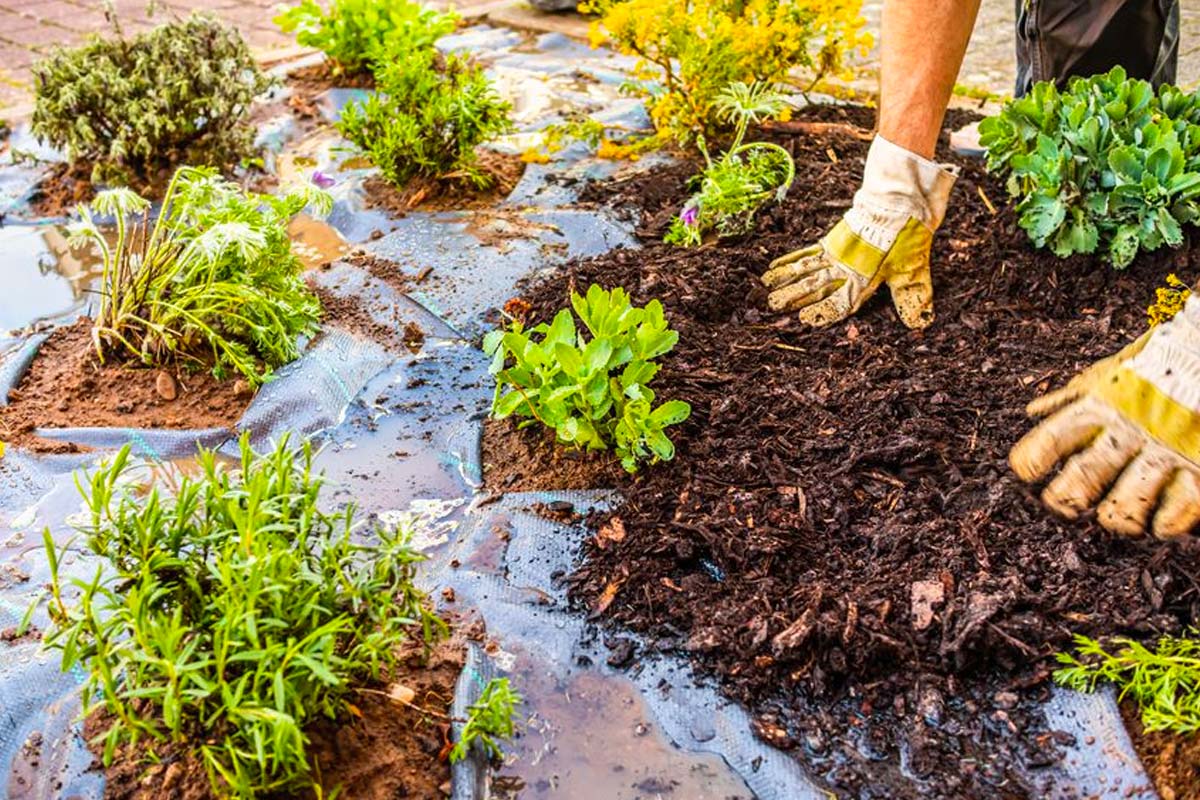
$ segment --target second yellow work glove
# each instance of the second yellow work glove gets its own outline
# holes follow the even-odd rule
[[[1070,519],[1095,506],[1099,522],[1111,532],[1138,536],[1148,529],[1161,539],[1176,538],[1194,531],[1200,522],[1200,300],[1193,296],[1174,319],[1159,326],[1115,356],[1097,363],[1063,389],[1030,404],[1031,415],[1055,412],[1026,435],[1010,452],[1010,464],[1023,481],[1040,480],[1058,467],[1057,475],[1046,486],[1041,497],[1050,508]]]
[[[776,259],[761,279],[770,291],[769,306],[776,311],[798,311],[801,321],[814,326],[828,325],[852,315],[883,283],[887,283],[901,321],[910,328],[922,328],[933,322],[933,296],[929,260],[933,234],[942,222],[957,174],[956,167],[936,164],[876,135],[868,154],[862,184],[846,214],[820,242]]]

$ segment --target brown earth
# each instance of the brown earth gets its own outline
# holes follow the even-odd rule
[[[865,158],[872,111],[818,108],[802,118],[850,126],[802,136],[775,135],[797,157],[797,182],[783,204],[763,212],[753,236],[687,250],[660,245],[661,229],[686,198],[687,165],[665,168],[609,187],[608,203],[641,210],[646,247],[579,262],[524,292],[538,322],[564,306],[571,286],[625,286],[640,304],[659,297],[681,340],[653,387],[661,399],[688,399],[694,413],[673,432],[678,457],[623,483],[622,537],[597,537],[570,583],[573,597],[612,624],[638,630],[650,649],[681,652],[754,714],[758,735],[792,752],[843,797],[1040,797],[1039,776],[1060,758],[1069,735],[1047,730],[1039,703],[1047,696],[1052,654],[1070,644],[1072,634],[1120,634],[1150,641],[1193,621],[1199,602],[1197,549],[1109,537],[1090,518],[1072,524],[1052,517],[1006,466],[1009,447],[1032,425],[1021,410],[1028,401],[1128,342],[1146,327],[1145,309],[1168,271],[1191,282],[1200,274],[1200,254],[1189,248],[1146,255],[1123,273],[1087,256],[1062,260],[1034,249],[1005,206],[1002,186],[977,163],[955,159],[964,170],[933,255],[938,320],[924,333],[904,329],[883,290],[854,319],[814,332],[791,315],[770,315],[758,277],[773,258],[817,239],[851,202]],[[529,459],[537,459],[536,432],[527,431]],[[556,470],[555,463],[530,460],[529,470]]]
[[[1135,747],[1162,800],[1200,800],[1200,739],[1195,736],[1181,736],[1166,732],[1146,732],[1141,722],[1139,712],[1135,705],[1124,701],[1121,706],[1122,715]]]
[[[73,324],[56,328],[39,350],[23,379],[8,395],[9,405],[0,408],[0,435],[11,444],[38,452],[74,451],[75,445],[37,438],[34,428],[107,427],[190,429],[232,426],[245,410],[253,393],[238,379],[217,380],[206,369],[182,374],[110,360],[102,365],[97,361],[90,337],[91,320],[82,317]],[[174,381],[177,395],[173,400],[164,399],[162,383]]]
[[[307,728],[308,750],[326,797],[337,787],[340,797],[358,800],[394,800],[401,797],[416,800],[440,800],[448,795],[450,770],[445,754],[449,738],[449,710],[464,657],[463,641],[456,638],[435,647],[426,662],[415,642],[398,672],[390,680],[414,690],[414,698],[408,706],[384,697],[385,683],[359,692],[352,702],[358,713],[337,721],[321,719]],[[105,769],[105,800],[215,800],[202,760],[184,743],[156,744],[154,759],[147,759],[149,749],[144,745],[121,747],[111,766]],[[85,734],[89,740],[108,729],[105,720],[97,714],[87,720]],[[298,797],[311,798],[315,793],[305,792]],[[298,795],[273,795],[278,800]],[[99,750],[95,767],[102,768]]]
[[[488,420],[484,422],[482,438],[482,461],[487,488],[494,493],[606,488],[624,484],[625,472],[610,454],[565,449],[555,444],[553,433],[536,428],[518,429],[516,420]]]
[[[522,177],[526,164],[518,155],[503,154],[492,150],[480,149],[478,153],[478,168],[489,177],[489,184],[482,189],[464,177],[453,175],[436,178],[416,177],[400,189],[379,176],[368,177],[364,183],[367,207],[381,209],[396,217],[401,217],[414,210],[437,212],[491,208],[508,196]]]

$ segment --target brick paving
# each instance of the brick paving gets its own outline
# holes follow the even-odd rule
[[[103,0],[0,0],[0,110],[19,113],[29,104],[29,68],[51,45],[81,42],[88,33],[106,30]],[[999,93],[1010,93],[1015,69],[1013,49],[1014,0],[985,0],[960,77],[961,84]],[[196,9],[213,12],[239,27],[255,52],[266,59],[283,53],[295,44],[271,23],[279,0],[158,0],[157,18],[170,14],[185,15]],[[518,24],[581,32],[586,29],[581,21],[560,17],[545,17],[529,12],[522,0],[512,0],[507,9],[504,0],[461,0],[454,5],[469,16],[472,8],[492,12],[496,19]],[[1179,81],[1186,86],[1200,85],[1200,0],[1182,0],[1182,36]],[[125,29],[135,31],[153,24],[146,19],[146,0],[112,0]],[[877,32],[881,0],[865,0],[864,9],[871,29]]]

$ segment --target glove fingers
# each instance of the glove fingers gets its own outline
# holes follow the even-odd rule
[[[761,276],[762,283],[769,289],[777,289],[802,280],[811,275],[828,267],[823,251],[815,247],[815,252],[801,251],[804,255],[784,265],[776,266],[776,262],[772,262],[771,268]]]
[[[1074,519],[1097,503],[1116,478],[1139,452],[1145,440],[1129,425],[1115,424],[1106,428],[1089,447],[1070,459],[1042,493],[1043,502],[1052,510],[1068,519]]]
[[[772,261],[768,267],[768,274],[801,261],[823,253],[823,247],[819,244],[814,244],[784,255]],[[763,276],[765,281],[766,275]]]
[[[1153,520],[1153,531],[1155,536],[1161,539],[1172,539],[1186,536],[1200,524],[1200,479],[1195,470],[1189,467],[1184,467],[1176,471],[1164,490],[1159,508]]]
[[[1058,463],[1087,445],[1103,430],[1103,422],[1088,404],[1078,403],[1061,410],[1026,434],[1011,450],[1009,458],[1010,466],[1022,481],[1031,482],[1041,479]]]
[[[846,318],[856,311],[861,302],[856,303],[853,298],[853,284],[844,278],[840,278],[841,282],[830,295],[801,309],[799,313],[799,318],[802,323],[815,327],[823,327]],[[870,292],[861,292],[859,296],[865,298]]]
[[[1178,460],[1161,447],[1150,445],[1138,455],[1119,477],[1112,489],[1098,508],[1097,518],[1101,525],[1111,532],[1128,536],[1139,536],[1144,534],[1160,496],[1177,469]]]
[[[1067,406],[1082,397],[1086,392],[1086,388],[1073,382],[1060,389],[1052,391],[1030,402],[1026,407],[1026,413],[1029,417],[1036,418],[1047,416]]]
[[[897,273],[887,279],[894,305],[903,324],[910,329],[919,329],[927,327],[934,319],[931,273],[926,261],[925,265],[914,270]]]
[[[845,283],[845,279],[835,270],[827,268],[810,273],[799,280],[774,291],[768,297],[769,307],[774,311],[793,311],[823,300]]]

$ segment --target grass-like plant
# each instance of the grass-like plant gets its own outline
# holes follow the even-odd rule
[[[510,105],[498,96],[482,68],[463,55],[442,55],[431,47],[419,48],[393,42],[376,65],[376,92],[344,109],[338,127],[341,133],[367,155],[390,184],[402,186],[415,177],[467,180],[478,186],[488,186],[491,177],[477,168],[476,146],[511,130]]]
[[[454,31],[458,17],[451,12],[441,12],[407,0],[333,0],[326,11],[314,0],[304,0],[299,5],[286,9],[274,19],[285,33],[296,33],[298,44],[322,50],[332,63],[335,73],[362,73],[370,69],[386,46],[398,39],[408,47],[419,49],[431,48],[437,38]]]
[[[151,218],[150,202],[125,187],[99,193],[92,204],[79,207],[80,221],[72,227],[72,245],[94,245],[103,259],[99,309],[93,324],[93,341],[100,360],[115,352],[153,365],[210,365],[218,378],[235,371],[255,385],[269,377],[270,370],[297,357],[297,336],[314,332],[320,312],[319,302],[300,277],[301,263],[292,253],[287,228],[290,219],[308,206],[325,213],[331,206],[330,196],[309,184],[283,196],[262,196],[247,192],[220,177],[216,170],[185,167],[177,171],[169,184],[157,217]],[[115,219],[115,238],[107,237],[98,220]]]
[[[1146,730],[1190,734],[1200,731],[1200,638],[1200,631],[1190,630],[1183,637],[1163,637],[1153,649],[1127,638],[1116,638],[1108,647],[1083,635],[1074,638],[1078,654],[1060,653],[1057,660],[1064,665],[1053,675],[1058,683],[1079,691],[1091,692],[1101,683],[1114,683],[1123,699],[1127,697],[1137,703]]]
[[[653,360],[672,350],[678,340],[678,332],[670,329],[657,299],[640,308],[633,306],[627,293],[619,287],[609,292],[594,284],[584,297],[573,292],[570,303],[587,332],[577,330],[571,310],[561,309],[550,324],[542,323],[526,331],[521,320],[513,320],[509,328],[492,331],[484,337],[483,348],[492,359],[490,370],[497,382],[492,408],[494,418],[521,417],[523,426],[539,423],[553,430],[560,444],[590,450],[614,448],[624,468],[632,474],[642,461],[669,461],[676,449],[664,430],[687,419],[691,409],[685,401],[673,400],[655,406],[655,394],[648,386],[661,367]]]
[[[707,232],[714,230],[722,237],[745,234],[753,228],[755,213],[769,201],[781,202],[796,176],[793,159],[785,149],[772,142],[744,142],[748,126],[778,115],[787,107],[786,97],[763,84],[735,83],[720,94],[715,104],[719,118],[735,127],[734,139],[723,155],[715,160],[710,157],[703,135],[697,140],[707,166],[691,182],[694,193],[674,220],[664,238],[665,243],[687,246],[699,245]]]
[[[521,695],[512,689],[507,678],[494,678],[488,682],[478,700],[469,707],[468,715],[459,740],[449,754],[450,761],[455,764],[465,758],[477,741],[489,758],[500,758],[504,755],[497,739],[511,739],[515,733],[514,715],[516,707],[524,701]]]
[[[105,710],[113,722],[99,741],[107,765],[122,743],[169,741],[187,743],[205,763],[215,792],[247,798],[314,787],[305,726],[315,719],[343,717],[351,691],[384,675],[396,663],[398,646],[415,635],[430,643],[446,631],[413,584],[415,564],[424,558],[409,545],[410,529],[376,529],[373,544],[358,544],[353,507],[330,513],[320,508],[321,477],[313,472],[313,453],[307,444],[296,451],[285,438],[270,452],[257,455],[243,436],[240,464],[228,468],[213,451],[200,450],[197,475],[183,475],[172,494],[152,488],[145,494],[126,477],[129,447],[79,481],[88,517],[80,530],[88,549],[103,560],[93,577],[68,579],[60,573],[64,554],[45,533],[45,544],[52,575],[49,601],[52,626],[45,635],[46,646],[61,651],[63,669],[82,668],[84,714]]]
[[[1200,219],[1200,96],[1165,84],[1156,91],[1147,81],[1128,79],[1124,70],[1118,66],[1105,75],[1073,78],[1064,92],[1051,83],[1037,83],[1027,96],[1008,102],[999,114],[980,124],[981,143],[987,148],[989,170],[1008,176],[1007,187],[1016,204],[1020,224],[1038,247],[1048,246],[1057,256],[1101,252],[1117,269],[1127,267],[1141,250],[1152,251],[1163,245],[1178,247],[1183,243],[1183,226]]]
[[[57,49],[33,67],[36,106],[31,121],[32,132],[41,140],[66,151],[71,160],[93,164],[93,180],[150,183],[159,169],[190,163],[228,167],[253,154],[254,129],[246,118],[253,99],[271,85],[237,30],[210,17],[197,15],[185,20],[168,22],[144,33],[126,36],[117,25],[109,37],[96,36],[82,46]]]
[[[723,127],[714,102],[729,84],[763,82],[774,84],[790,81],[800,69],[809,75],[803,86],[810,89],[825,77],[844,73],[848,54],[868,51],[872,42],[861,9],[861,0],[585,0],[582,7],[601,16],[593,28],[593,43],[610,40],[617,49],[639,59],[637,76],[643,80],[630,87],[646,97],[656,130],[664,137],[688,144],[696,135],[711,135]]]

